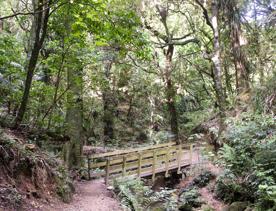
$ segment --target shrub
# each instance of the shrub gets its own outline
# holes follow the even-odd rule
[[[205,171],[203,172],[196,177],[194,179],[192,183],[194,184],[192,185],[195,185],[201,188],[201,187],[205,187],[210,181],[211,180],[215,178],[215,176],[212,172],[208,171]]]
[[[203,203],[201,199],[200,198],[200,192],[199,194],[198,189],[193,187],[194,188],[188,189],[182,192],[179,199],[180,203],[179,211],[180,210],[192,210],[193,207],[196,208],[200,207],[202,204]]]
[[[275,194],[276,186],[276,144],[275,123],[273,117],[269,116],[254,114],[243,114],[239,120],[231,120],[228,122],[230,126],[224,135],[225,139],[225,143],[219,152],[219,158],[218,162],[224,166],[227,171],[217,179],[215,191],[218,196],[228,202],[237,201],[251,201],[262,210],[273,210],[276,206]]]
[[[114,181],[114,186],[121,200],[124,210],[133,210],[137,211],[144,210],[159,210],[157,209],[163,210],[172,211],[177,209],[177,203],[176,194],[173,194],[176,190],[164,189],[158,192],[151,190],[149,186],[145,186],[144,182],[140,180],[131,178],[124,177],[126,178],[119,178]]]

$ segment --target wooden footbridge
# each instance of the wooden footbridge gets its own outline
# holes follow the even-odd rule
[[[87,167],[88,175],[89,179],[97,177],[105,177],[106,184],[110,179],[117,177],[124,176],[134,176],[139,178],[143,177],[147,177],[151,176],[154,181],[156,173],[165,173],[165,176],[168,177],[170,171],[177,171],[178,175],[182,173],[182,169],[186,167],[191,165],[193,161],[193,151],[194,145],[184,145],[182,144],[178,145],[174,142],[170,142],[168,143],[155,145],[133,149],[125,150],[119,150],[111,152],[102,153],[96,154],[88,154],[84,157],[87,159]]]

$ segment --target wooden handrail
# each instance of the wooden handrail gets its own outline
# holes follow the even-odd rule
[[[181,168],[191,164],[192,162],[193,145],[177,145],[173,142],[130,150],[121,150],[109,153],[104,153],[98,154],[94,156],[87,156],[89,177],[90,178],[90,169],[100,168],[106,170],[98,173],[93,173],[93,177],[98,176],[105,176],[105,182],[107,183],[112,177],[122,176],[135,175],[140,178],[140,177],[151,176],[153,180],[154,180],[157,173],[161,172],[165,172],[165,176],[168,177],[169,173],[172,169],[176,170],[180,175],[181,171]],[[90,163],[91,159],[95,160],[95,158],[103,158],[107,160],[91,164]]]
[[[144,147],[142,147],[134,149],[118,150],[111,152],[102,153],[91,155],[90,154],[90,158],[98,158],[109,157],[119,155],[131,153],[136,152],[142,151],[155,149],[158,148],[162,148],[170,146],[176,145],[176,142],[171,142],[167,143],[155,145]]]

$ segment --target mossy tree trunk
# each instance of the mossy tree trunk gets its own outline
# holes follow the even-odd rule
[[[108,60],[104,62],[104,68],[105,84],[102,95],[103,105],[103,109],[104,113],[103,118],[104,141],[106,143],[111,140],[114,139],[114,120],[113,122],[114,116],[114,95],[110,87],[109,80],[110,82],[110,73],[112,66],[113,61],[110,61]]]
[[[230,0],[232,1],[228,1],[226,5],[227,9],[227,15],[229,23],[230,35],[231,48],[236,74],[236,89],[238,94],[244,93],[249,91],[250,84],[249,83],[249,68],[248,68],[246,56],[242,48],[242,33],[240,21],[240,16],[239,11],[236,0]]]
[[[170,124],[172,133],[175,135],[175,139],[179,142],[178,137],[179,132],[178,129],[178,119],[177,112],[175,104],[176,91],[171,78],[172,68],[172,58],[174,50],[174,46],[173,45],[169,45],[165,55],[166,57],[165,74],[166,90],[167,102],[168,110],[170,114]]]
[[[33,9],[35,13],[33,19],[32,26],[30,32],[30,37],[27,55],[27,60],[25,68],[26,73],[26,77],[24,87],[23,95],[20,104],[18,112],[14,122],[14,127],[18,127],[22,121],[24,117],[26,111],[32,84],[33,77],[38,60],[40,51],[43,45],[46,35],[48,23],[50,12],[51,0],[33,0],[32,3]]]
[[[83,110],[82,87],[82,70],[78,70],[69,67],[67,70],[68,89],[67,100],[66,126],[66,134],[70,137],[70,141],[64,145],[64,158],[66,166],[70,169],[76,168],[77,169],[81,167],[82,159],[81,159],[83,143]]]

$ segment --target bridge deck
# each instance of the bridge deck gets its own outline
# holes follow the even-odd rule
[[[176,170],[179,173],[181,173],[181,169],[191,165],[192,161],[193,145],[177,145],[173,142],[169,142],[169,143],[134,149],[126,150],[120,150],[112,152],[96,154],[92,155],[87,155],[88,164],[88,168],[89,178],[105,176],[106,183],[111,179],[117,177],[134,175],[132,176],[143,177],[152,176],[152,179],[154,179],[157,173],[165,172],[165,176],[168,176],[170,171]]]

